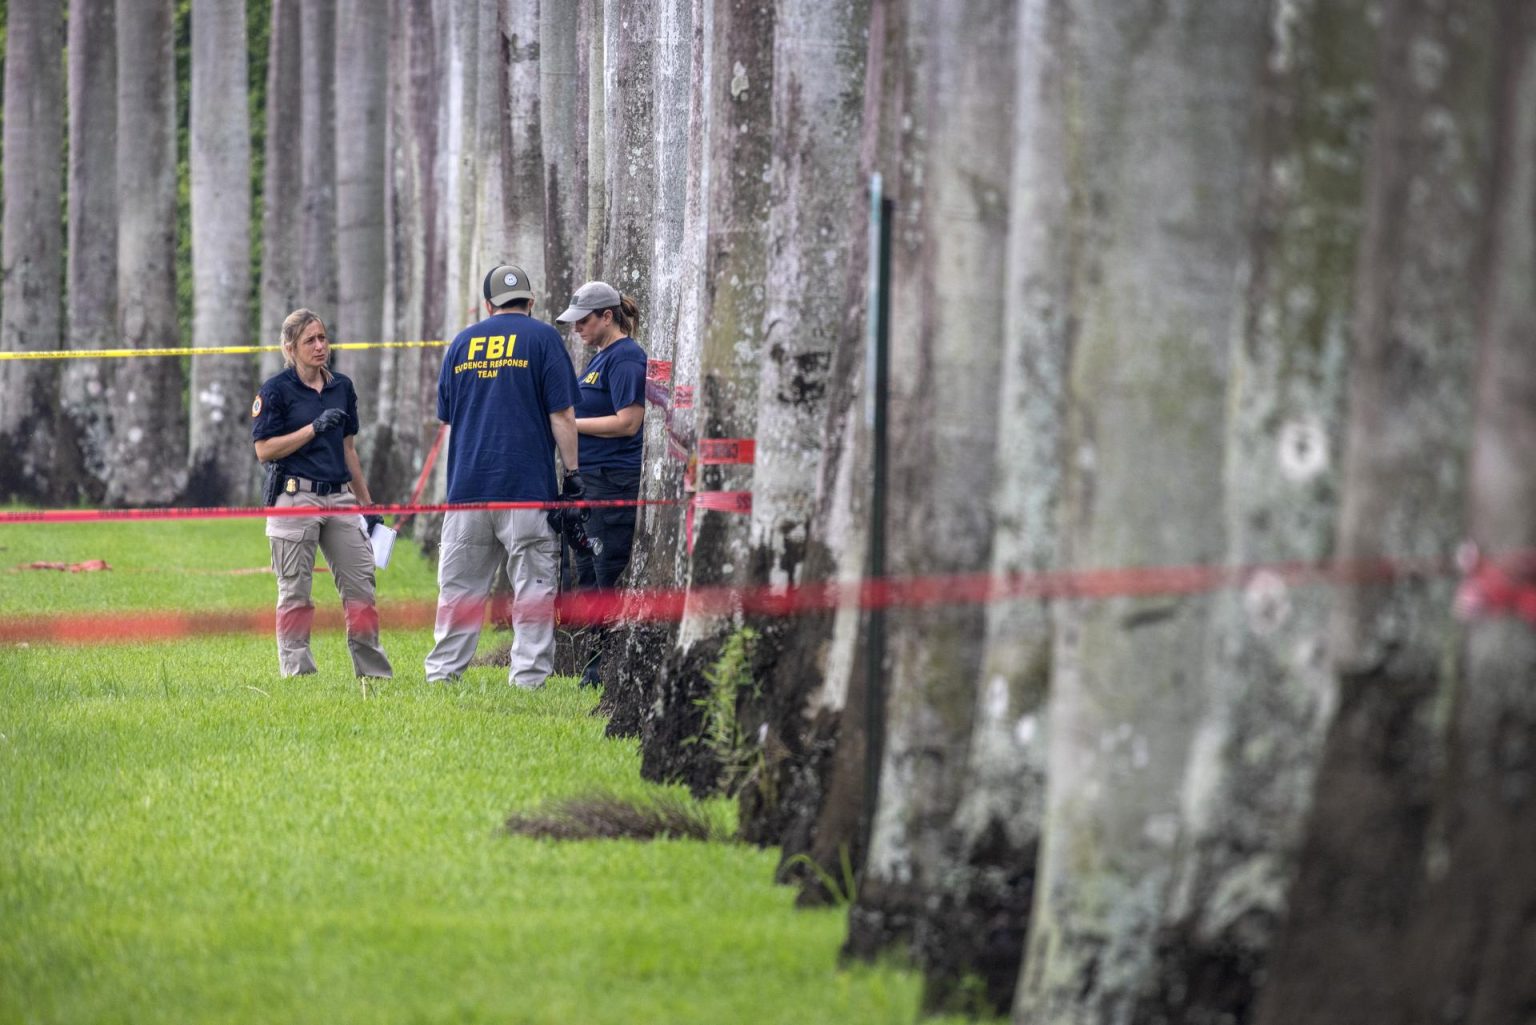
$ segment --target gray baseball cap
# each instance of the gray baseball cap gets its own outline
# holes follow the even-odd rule
[[[569,307],[555,319],[560,322],[573,322],[595,311],[619,306],[621,302],[620,293],[610,285],[601,281],[589,281],[578,288],[571,300]]]
[[[531,280],[521,268],[513,265],[497,265],[487,274],[483,286],[483,295],[494,307],[500,307],[518,299],[532,299]]]

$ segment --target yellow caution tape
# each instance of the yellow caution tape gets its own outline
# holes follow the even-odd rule
[[[249,345],[245,346],[226,346],[130,349],[88,349],[0,352],[0,361],[35,360],[49,360],[173,356],[239,355],[282,351],[278,345]],[[330,347],[335,350],[357,350],[423,347],[442,347],[449,343],[443,340],[420,340],[397,342],[360,342],[335,344]]]

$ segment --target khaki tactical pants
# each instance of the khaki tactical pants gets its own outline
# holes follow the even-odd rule
[[[514,630],[508,679],[510,684],[527,689],[541,688],[553,669],[555,639],[553,603],[556,595],[558,542],[543,509],[447,511],[443,520],[438,579],[440,591],[434,632],[435,646],[424,662],[428,681],[452,680],[462,674],[475,653],[498,562],[505,552],[508,579],[513,587],[512,621]]]
[[[357,676],[392,677],[392,668],[379,642],[379,627],[375,601],[375,572],[371,547],[363,529],[361,518],[353,514],[318,517],[298,516],[269,517],[266,525],[278,587],[277,612],[277,642],[280,670],[284,677],[312,673],[317,670],[309,645],[313,617],[312,580],[317,545],[323,551],[343,605],[349,651]],[[349,492],[325,496],[302,491],[278,496],[276,508],[307,507],[327,509],[358,508],[357,499]]]

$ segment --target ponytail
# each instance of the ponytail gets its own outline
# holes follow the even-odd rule
[[[638,328],[640,317],[636,301],[629,295],[621,293],[620,306],[612,308],[614,316],[615,323],[625,335],[633,335]]]

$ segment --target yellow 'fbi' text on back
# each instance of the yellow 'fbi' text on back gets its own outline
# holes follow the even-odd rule
[[[502,367],[528,368],[528,360],[513,358],[516,336],[473,336],[469,343],[466,360],[456,365],[453,370],[454,374],[473,370],[481,378],[495,378]]]

